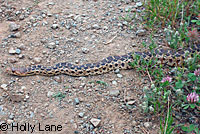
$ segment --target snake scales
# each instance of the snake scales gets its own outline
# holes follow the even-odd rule
[[[65,74],[73,76],[86,76],[91,75],[102,74],[110,71],[116,69],[129,69],[133,67],[128,63],[131,63],[134,59],[134,55],[138,55],[145,60],[148,60],[155,56],[157,59],[158,57],[158,62],[165,65],[174,66],[178,66],[184,63],[185,59],[194,56],[194,53],[199,54],[200,54],[200,44],[199,44],[191,46],[185,49],[174,51],[176,50],[160,49],[155,49],[154,51],[154,55],[150,52],[149,51],[145,52],[141,52],[129,53],[125,55],[119,56],[110,56],[106,58],[99,62],[94,63],[90,63],[82,65],[74,65],[70,63],[65,62],[56,64],[57,65],[52,66],[34,65],[27,67],[17,67],[19,68],[12,67],[5,69],[8,74],[19,76],[37,75],[44,75],[49,76],[61,74]],[[186,53],[188,53],[187,57],[186,58]]]

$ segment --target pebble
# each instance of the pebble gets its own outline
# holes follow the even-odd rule
[[[110,90],[109,93],[111,96],[118,96],[120,93],[120,91],[116,89],[112,90]]]
[[[52,97],[52,96],[54,93],[55,92],[49,91],[48,90],[47,96],[48,98]]]
[[[118,79],[119,78],[120,78],[124,77],[120,74],[117,74]]]
[[[21,52],[21,50],[17,48],[15,51],[16,51],[16,54],[20,54]]]
[[[89,49],[85,48],[82,48],[82,52],[85,54],[89,53]]]
[[[140,36],[144,36],[146,34],[146,30],[140,29],[136,31],[136,35]]]
[[[11,47],[8,52],[10,53],[8,54],[15,54],[16,52],[16,50],[12,47]]]
[[[101,120],[100,119],[92,118],[90,121],[94,127],[98,127],[100,124]]]
[[[115,81],[112,81],[113,86],[114,85],[117,85],[117,81],[113,80]]]
[[[80,102],[78,98],[75,98],[74,101],[75,105],[78,105]]]
[[[41,60],[43,60],[39,57],[35,57],[33,60],[36,64],[41,63]]]
[[[117,74],[121,72],[119,71],[121,70],[117,69],[113,72]]]
[[[51,28],[54,29],[56,29],[60,26],[57,24],[53,24]]]
[[[82,112],[81,112],[78,114],[80,118],[83,118],[84,117],[84,113]]]
[[[100,29],[100,26],[98,24],[96,24],[92,25],[93,30],[94,29],[98,29],[96,30]]]
[[[127,104],[129,105],[133,105],[136,101],[132,100],[133,101],[128,101]]]
[[[15,22],[11,22],[9,26],[9,29],[11,32],[16,31],[20,28],[20,25],[16,24]]]
[[[150,128],[152,125],[152,123],[150,122],[145,122],[144,125],[145,128]]]
[[[141,7],[143,5],[142,2],[137,2],[135,6],[136,7]]]
[[[15,58],[8,58],[8,62],[11,63],[16,63],[18,60]]]
[[[19,54],[18,58],[21,59],[23,59],[25,56],[23,54]]]
[[[56,44],[53,42],[51,42],[47,44],[47,47],[51,49],[55,49],[56,48]]]
[[[63,82],[62,81],[61,77],[59,76],[54,76],[54,80],[59,83]]]
[[[8,89],[7,86],[9,85],[5,84],[2,84],[1,87],[2,89],[7,90]]]

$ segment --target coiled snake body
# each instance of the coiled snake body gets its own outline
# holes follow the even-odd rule
[[[174,66],[178,66],[184,63],[186,58],[190,57],[193,57],[195,53],[200,55],[200,44],[197,45],[194,45],[183,50],[179,50],[175,51],[175,50],[160,49],[156,49],[154,52],[155,55],[148,51],[146,52],[139,52],[129,53],[125,55],[119,56],[110,56],[106,58],[99,62],[94,63],[90,63],[82,65],[74,65],[70,63],[65,62],[56,64],[57,65],[52,66],[34,65],[27,67],[20,67],[16,68],[14,67],[8,68],[7,67],[6,72],[12,75],[23,76],[34,75],[38,74],[39,75],[44,75],[49,76],[61,74],[65,74],[73,76],[86,76],[91,75],[102,74],[110,71],[116,69],[129,69],[133,67],[128,63],[131,63],[134,59],[135,55],[138,55],[145,60],[148,60],[155,56],[157,59],[158,57],[158,62],[165,65]],[[187,57],[186,57],[186,53],[188,53]]]

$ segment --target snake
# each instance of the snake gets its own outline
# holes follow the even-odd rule
[[[158,48],[152,51],[146,51],[140,52],[142,51],[131,52],[124,55],[119,56],[119,55],[114,56],[110,56],[98,62],[84,64],[82,65],[77,65],[66,62],[61,62],[56,64],[52,66],[37,65],[33,65],[25,67],[10,67],[6,68],[6,72],[11,75],[20,76],[41,75],[48,76],[52,76],[62,74],[64,74],[72,76],[81,76],[96,75],[106,73],[113,70],[120,69],[130,69],[134,67],[131,64],[134,60],[137,54],[142,60],[148,61],[154,57],[156,58],[158,63],[170,66],[179,66],[185,63],[186,59],[194,57],[195,54],[199,55],[200,53],[200,44],[196,44],[183,49],[174,50],[172,49],[168,49]]]

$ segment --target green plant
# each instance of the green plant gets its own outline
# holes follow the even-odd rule
[[[64,93],[60,92],[56,93],[51,96],[54,98],[56,98],[61,101],[64,97],[65,98],[66,95]]]
[[[200,134],[200,129],[197,128],[199,127],[197,127],[193,124],[188,125],[190,126],[186,126],[182,125],[181,128],[182,130],[186,132],[190,132],[194,131],[195,133],[196,134]]]

